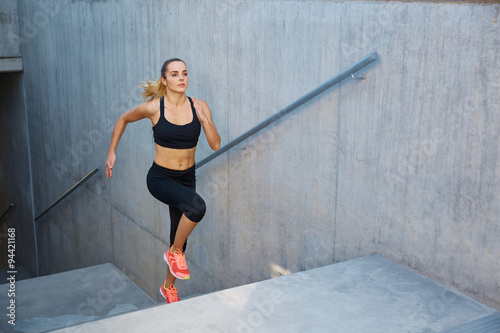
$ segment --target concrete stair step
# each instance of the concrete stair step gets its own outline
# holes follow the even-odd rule
[[[494,315],[499,315],[497,311],[377,255],[371,255],[365,257],[221,291],[181,301],[177,303],[167,304],[62,329],[55,332],[138,332],[159,333],[170,332],[246,332],[288,332],[383,333],[441,332]]]
[[[0,285],[0,306],[8,315],[11,310],[7,309],[10,305],[11,300],[15,300],[15,326],[9,324],[10,318],[3,313],[0,323],[0,333],[7,332],[45,332],[82,323],[112,316],[153,306],[157,304],[118,269],[113,265],[109,263],[36,278],[15,281],[15,295],[9,297],[9,290],[13,289],[9,283]]]
[[[478,319],[451,329],[447,330],[442,333],[500,333],[500,313],[496,313],[489,316]]]

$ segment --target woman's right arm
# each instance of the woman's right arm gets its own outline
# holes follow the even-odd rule
[[[143,103],[129,110],[120,116],[114,128],[109,149],[106,164],[106,174],[108,178],[112,178],[112,169],[116,161],[116,150],[119,142],[126,128],[127,124],[133,122],[146,118],[151,118],[154,114],[158,108],[153,107],[156,102],[152,101]]]

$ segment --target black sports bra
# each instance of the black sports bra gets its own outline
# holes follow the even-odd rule
[[[188,97],[190,103],[193,116],[193,119],[190,123],[182,125],[171,124],[165,117],[164,104],[164,96],[160,100],[160,117],[157,123],[153,126],[154,142],[163,147],[177,149],[187,149],[196,147],[201,130],[201,125],[197,117],[195,109],[192,100]]]

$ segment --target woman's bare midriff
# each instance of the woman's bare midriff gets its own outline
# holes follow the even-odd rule
[[[156,150],[154,161],[157,165],[170,169],[175,170],[185,170],[191,167],[195,164],[195,155],[196,147],[188,149],[176,149],[166,148],[155,144]]]

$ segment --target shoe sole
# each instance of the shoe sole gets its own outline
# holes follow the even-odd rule
[[[167,304],[172,304],[168,302],[167,298],[163,293],[161,287],[160,287],[159,291],[162,296],[167,302]],[[181,301],[179,300],[177,301],[176,302],[177,302]],[[175,302],[171,302],[174,303],[175,303]]]
[[[166,262],[168,266],[170,271],[177,279],[184,280],[189,280],[190,278],[190,276],[188,276],[183,278],[176,275],[173,271],[169,263],[167,258],[166,253],[165,253],[163,257],[165,262]]]

